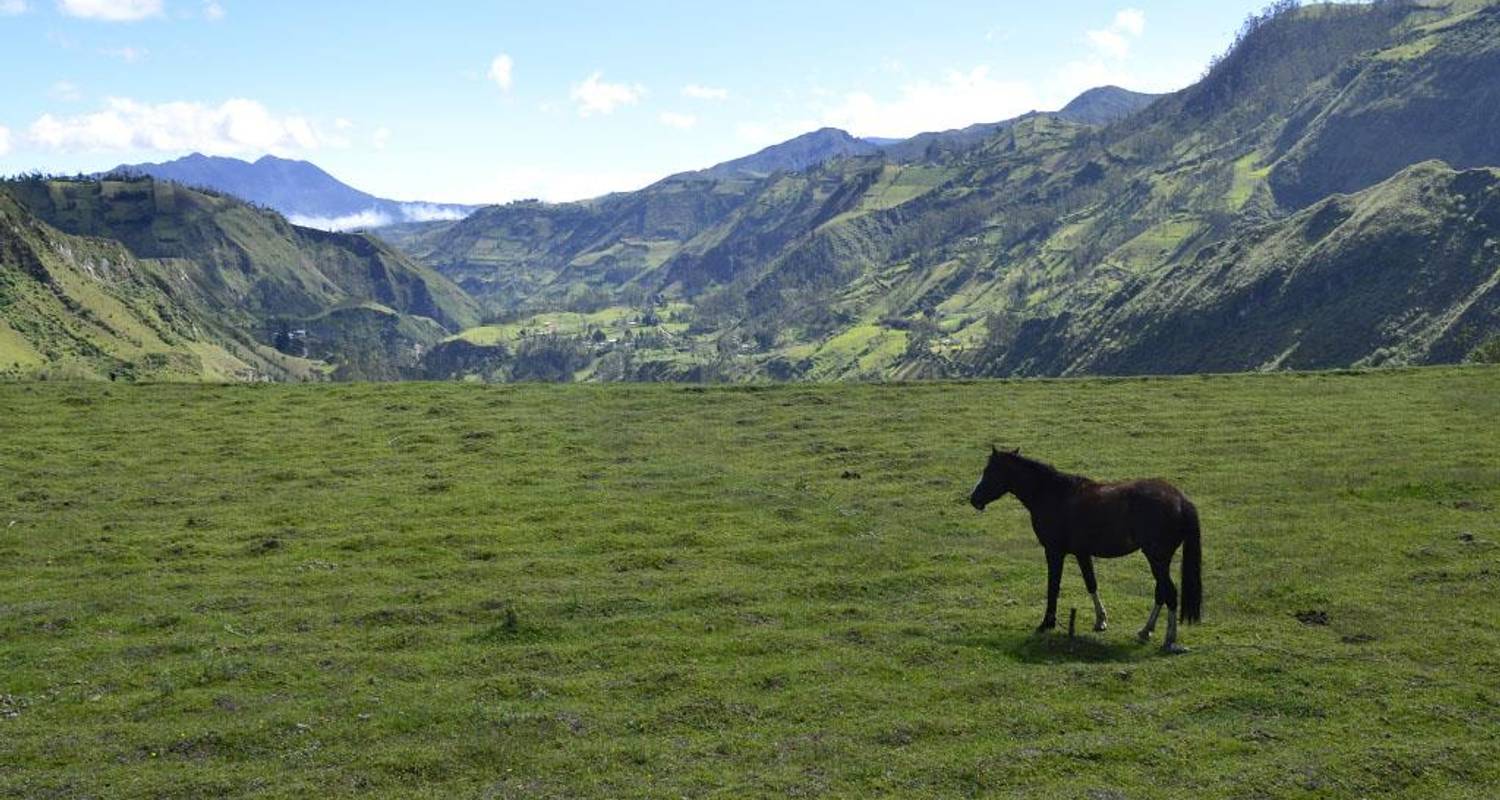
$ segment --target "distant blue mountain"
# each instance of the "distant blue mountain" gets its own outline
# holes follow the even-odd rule
[[[478,207],[452,204],[395,201],[374,196],[346,185],[315,165],[305,161],[283,159],[268,155],[252,163],[238,159],[206,156],[196,153],[170,162],[121,165],[114,171],[141,174],[192,186],[214,189],[278,211],[295,224],[330,230],[381,227],[398,223],[461,219]]]

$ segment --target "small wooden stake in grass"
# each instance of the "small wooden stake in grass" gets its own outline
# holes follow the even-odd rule
[[[1068,628],[1068,634],[1069,638],[1073,638],[1075,633],[1076,613],[1076,607],[1070,609],[1070,612]]]

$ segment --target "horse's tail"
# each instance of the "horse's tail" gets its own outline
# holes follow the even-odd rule
[[[1183,555],[1181,569],[1181,620],[1188,623],[1200,622],[1202,602],[1200,524],[1196,508],[1190,503],[1185,503],[1186,514],[1183,520]]]

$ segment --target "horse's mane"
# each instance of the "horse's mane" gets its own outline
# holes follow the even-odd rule
[[[1075,484],[1091,482],[1087,477],[1066,473],[1047,463],[1021,455],[1017,452],[1003,454],[1007,457],[1013,459],[1043,481],[1049,483],[1058,483]]]

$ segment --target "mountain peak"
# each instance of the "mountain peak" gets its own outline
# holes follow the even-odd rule
[[[722,163],[706,170],[702,174],[722,178],[762,177],[776,172],[805,170],[834,158],[853,156],[875,155],[881,152],[878,146],[857,138],[840,128],[825,127],[798,136],[784,142],[767,147],[749,156]]]
[[[211,188],[278,211],[294,223],[310,227],[338,230],[367,227],[372,228],[403,222],[461,218],[474,209],[470,206],[430,203],[406,203],[377,197],[344,184],[314,163],[266,154],[252,162],[239,159],[195,153],[172,161],[119,166],[116,171],[142,174],[191,186]]]

